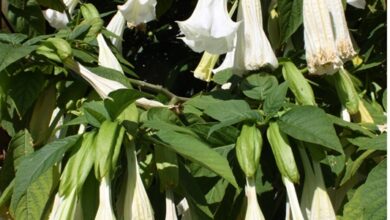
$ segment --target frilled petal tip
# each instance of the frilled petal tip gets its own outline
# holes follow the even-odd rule
[[[123,5],[118,6],[118,9],[122,14],[128,23],[129,23],[136,26],[137,25],[148,22],[155,19],[156,17],[156,9],[157,1],[155,0],[127,0],[127,2]]]
[[[346,0],[348,1],[346,2],[354,7],[361,9],[364,9],[366,5],[366,1],[364,0]]]
[[[56,29],[61,29],[65,28],[69,21],[67,16],[65,12],[62,12],[62,13],[52,9],[49,9],[42,11],[44,17],[48,22],[50,26]]]
[[[126,21],[121,12],[119,10],[113,17],[107,26],[106,29],[116,35],[118,37],[110,37],[110,40],[115,47],[120,51],[122,50],[122,38],[126,23]]]
[[[343,63],[339,58],[335,52],[321,50],[316,53],[310,53],[306,52],[306,57],[309,73],[313,74],[314,75],[322,75],[326,74],[331,75],[335,73],[342,67]]]
[[[234,48],[234,42],[237,30],[240,24],[241,23],[232,21],[227,11],[227,0],[199,0],[193,13],[186,21],[177,21],[179,27],[184,37],[182,39],[193,51],[198,52],[206,51],[212,54],[223,54],[230,51]]]

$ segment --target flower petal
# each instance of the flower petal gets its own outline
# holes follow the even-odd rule
[[[115,47],[120,51],[122,50],[122,42],[121,38],[122,38],[125,27],[125,23],[126,23],[125,19],[120,11],[118,11],[113,17],[107,26],[106,29],[114,34],[120,38],[110,37],[110,40]]]
[[[138,25],[141,23],[145,23],[149,21],[154,20],[156,17],[155,9],[157,2],[156,0],[127,0],[127,2],[123,5],[118,6],[118,9],[122,14],[127,21],[128,22],[132,25]]]
[[[366,1],[364,0],[347,0],[347,3],[355,7],[360,9],[364,9],[366,5]]]
[[[113,69],[123,73],[123,70],[119,62],[108,46],[102,34],[98,34],[97,39],[98,44],[99,48],[99,55],[98,59],[99,65],[104,67]]]

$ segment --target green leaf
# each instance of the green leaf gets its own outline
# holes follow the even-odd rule
[[[363,220],[363,210],[360,204],[363,198],[362,191],[362,187],[359,187],[355,192],[352,198],[349,202],[345,204],[343,211],[343,217],[340,219],[343,220]]]
[[[359,147],[359,149],[375,150],[379,150],[386,151],[387,149],[387,134],[382,134],[380,135],[372,138],[364,137],[352,138],[348,138],[348,141],[354,145]]]
[[[15,219],[22,219],[29,220],[44,219],[46,204],[48,201],[53,190],[57,183],[59,176],[55,168],[53,167],[45,172],[34,181],[28,188],[25,194],[21,197],[16,205],[12,203],[12,202],[17,201],[12,198],[11,206],[17,208],[13,211]]]
[[[23,161],[20,163],[19,168],[16,174],[15,181],[15,185],[14,194],[12,200],[14,200],[13,204],[16,206],[21,198],[23,194],[25,194],[30,184],[36,180],[44,173],[56,163],[61,160],[67,150],[76,144],[79,139],[79,134],[74,136],[70,136],[63,139],[56,140],[49,144],[43,147],[39,150],[25,157]],[[11,207],[15,210],[17,207]]]
[[[226,101],[222,101],[209,106],[205,109],[204,113],[213,118],[219,121],[225,121],[237,118],[238,117],[246,117],[248,112],[253,112],[248,104],[248,103],[243,100],[230,100]]]
[[[157,130],[167,130],[174,131],[180,133],[191,135],[196,135],[194,132],[189,129],[185,127],[180,126],[170,123],[160,120],[151,120],[149,121],[145,121],[143,125],[145,127],[151,128]]]
[[[8,43],[13,45],[16,46],[21,43],[28,38],[28,36],[23,34],[17,33],[0,33],[0,41],[5,42],[3,43]]]
[[[26,1],[19,1],[23,3],[15,4],[9,1],[8,14],[9,21],[13,24],[16,32],[25,34],[30,36],[33,36],[45,34],[46,24],[45,19],[43,16],[40,6],[36,2],[32,0]]]
[[[103,103],[103,101],[93,101],[91,102],[85,103],[83,106],[83,111],[86,118],[88,122],[89,123],[95,127],[100,127],[101,123],[105,121],[106,120],[111,119],[111,118],[105,107]]]
[[[241,87],[243,91],[244,95],[245,95],[250,98],[257,100],[264,100],[267,96],[278,84],[278,82],[275,76],[269,74],[263,73],[259,74],[253,74],[249,76],[242,81]]]
[[[265,114],[269,116],[272,116],[277,113],[279,109],[283,106],[287,92],[288,88],[288,86],[287,82],[284,82],[272,90],[269,95],[265,98],[264,105],[263,109]]]
[[[286,42],[291,35],[294,34],[301,24],[302,24],[303,20],[302,14],[303,6],[303,1],[301,0],[278,0],[278,14],[280,18],[280,22],[281,38],[282,42]]]
[[[342,120],[342,119],[332,115],[328,114],[327,113],[328,119],[334,124],[343,127],[347,128],[353,131],[358,132],[364,135],[371,137],[375,137],[375,135],[365,128],[364,128],[358,124],[353,123]]]
[[[208,204],[220,203],[223,199],[225,194],[225,192],[228,186],[228,182],[227,181],[223,179],[219,179],[215,185],[207,192],[206,197]]]
[[[386,219],[387,208],[386,203],[387,205],[387,196],[386,198],[387,192],[387,160],[383,160],[382,162],[378,164],[375,168],[371,170],[364,185],[363,186],[362,193],[364,196],[361,201],[361,204],[364,210],[364,219],[371,220],[382,219]]]
[[[167,130],[162,131],[158,131],[157,135],[161,140],[169,144],[165,146],[168,147],[177,153],[190,160],[201,164],[219,175],[224,178],[237,188],[238,186],[228,162],[226,158],[222,156],[215,151],[211,149],[208,145],[202,142],[198,139],[194,137],[187,134],[182,134]]]
[[[27,130],[24,130],[19,132],[13,137],[12,138],[10,142],[9,147],[10,153],[11,151],[13,155],[14,165],[14,169],[17,170],[19,166],[19,165],[23,160],[25,156],[30,154],[34,152],[32,138],[30,134],[29,134]]]
[[[358,170],[367,157],[371,155],[374,151],[370,150],[367,150],[356,159],[355,160],[349,159],[346,163],[346,170],[343,178],[340,184],[341,185],[342,185],[348,181],[351,177],[355,175]]]
[[[20,117],[23,117],[26,112],[27,112],[34,102],[38,97],[40,93],[43,88],[45,81],[43,74],[32,72],[24,72],[17,75],[11,78],[9,93],[10,96],[14,102],[17,110]]]
[[[36,49],[36,46],[25,46],[8,44],[0,43],[0,72],[10,65],[11,64],[25,57],[30,54],[30,53]]]
[[[332,123],[331,123],[326,114],[322,109],[316,107],[310,106],[298,106],[293,108],[289,111],[279,118],[278,123],[281,130],[285,133],[299,140],[305,141],[311,143],[318,144],[330,149],[343,153],[342,146],[339,140]]]
[[[243,121],[250,121],[248,120],[255,121],[262,121],[263,118],[259,112],[254,110],[252,110],[248,112],[244,112],[240,115],[235,116],[229,119],[216,124],[211,127],[209,131],[208,136],[209,136],[215,132],[216,131],[223,128],[236,124]]]
[[[63,2],[60,0],[36,0],[39,4],[45,7],[50,8],[56,10],[60,12],[63,12],[65,10],[65,6]]]
[[[113,92],[109,94],[110,99],[105,99],[104,101],[104,105],[106,108],[112,119],[116,119],[122,112],[132,104],[136,101],[135,100],[141,97],[141,94],[135,90],[125,89],[121,89]]]

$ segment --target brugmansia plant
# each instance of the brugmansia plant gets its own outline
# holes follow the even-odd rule
[[[271,219],[314,220],[387,219],[386,198],[387,144],[386,24],[387,2],[383,0],[126,0],[109,1],[44,0],[5,0],[1,8],[0,39],[0,219],[57,220],[81,219],[112,220],[151,220],[156,219],[177,220],[240,219],[251,220]]]

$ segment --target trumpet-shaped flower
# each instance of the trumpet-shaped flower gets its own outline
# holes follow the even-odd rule
[[[333,74],[342,66],[342,62],[338,56],[335,40],[332,28],[331,19],[325,0],[303,0],[303,5],[304,38],[305,41],[306,57],[309,72],[312,74],[322,75],[323,74]]]
[[[99,55],[98,59],[99,65],[104,67],[113,69],[123,73],[123,70],[119,62],[108,46],[102,34],[98,34],[97,39],[98,44],[99,48]]]
[[[366,4],[366,1],[364,0],[347,0],[347,3],[355,7],[360,9],[364,9]]]
[[[110,37],[110,40],[115,47],[120,51],[122,50],[122,38],[125,27],[126,21],[121,12],[119,10],[113,17],[107,26],[106,29],[116,35],[118,37]]]
[[[126,154],[128,162],[127,166],[128,168],[125,197],[124,205],[124,216],[123,214],[124,219],[134,220],[139,219],[144,219],[153,220],[154,218],[153,210],[145,189],[141,178],[139,172],[139,168],[137,160],[135,153],[135,147],[133,142],[130,148],[126,148]]]
[[[181,215],[181,220],[190,220],[192,219],[191,216],[190,210],[188,202],[186,198],[183,198],[179,203],[177,206],[178,214]]]
[[[277,68],[278,62],[270,44],[267,38],[263,29],[261,2],[257,0],[241,0],[239,6],[237,19],[240,20],[242,19],[242,23],[238,30],[237,35],[237,41],[235,57],[235,66],[239,69],[251,70],[255,70],[267,65],[273,68]]]
[[[253,178],[247,178],[246,183],[245,189],[245,193],[247,198],[247,208],[245,216],[245,220],[263,220],[265,219],[261,210],[258,203],[255,185],[255,182]]]
[[[172,191],[173,190],[166,190],[166,200],[165,198],[166,206],[166,213],[165,220],[177,220],[177,216],[176,211],[174,200],[174,195]]]
[[[64,12],[60,12],[52,9],[48,9],[43,11],[42,11],[44,18],[50,23],[48,24],[54,28],[59,29],[65,28],[67,24],[69,21],[65,11]],[[72,13],[74,9],[77,5],[78,4],[78,0],[64,0],[63,2],[66,7],[70,15]]]
[[[302,220],[304,219],[301,210],[296,193],[296,191],[293,182],[287,177],[282,176],[282,179],[284,184],[286,188],[288,199],[291,208],[291,212],[294,220]]]
[[[145,23],[149,21],[154,20],[156,17],[155,9],[157,2],[156,0],[127,0],[127,1],[124,5],[118,6],[118,9],[122,14],[127,21],[130,27],[131,26],[135,26],[140,24],[141,23]]]
[[[49,216],[49,220],[64,220],[73,219],[75,214],[77,202],[77,192],[75,188],[74,190],[72,190],[68,196],[60,196],[58,192],[55,196],[55,197],[52,210]]]
[[[354,55],[355,57],[356,53],[353,47],[349,33],[342,3],[340,0],[326,0],[327,6],[332,18],[334,34],[335,34],[336,46],[338,54],[341,59],[345,61],[351,59]]]
[[[184,35],[182,39],[193,51],[198,52],[206,51],[212,54],[223,54],[234,49],[234,41],[236,34],[236,32],[240,24],[231,20],[227,10],[227,0],[199,0],[191,16],[186,20],[177,22],[181,31]]]
[[[111,186],[111,181],[109,175],[102,177],[102,179],[99,188],[99,203],[98,210],[95,217],[95,220],[114,220],[116,219],[111,203],[112,205],[111,193],[111,189],[110,184]]]
[[[214,55],[207,52],[205,52],[202,57],[197,67],[194,71],[194,77],[204,81],[210,82],[212,75],[212,71],[217,61],[218,61],[219,55]]]
[[[77,62],[71,62],[67,63],[68,68],[69,68],[75,72],[80,74],[95,90],[103,99],[108,97],[108,94],[116,90],[121,89],[125,89],[126,87],[120,83],[97,75],[79,63]]]

